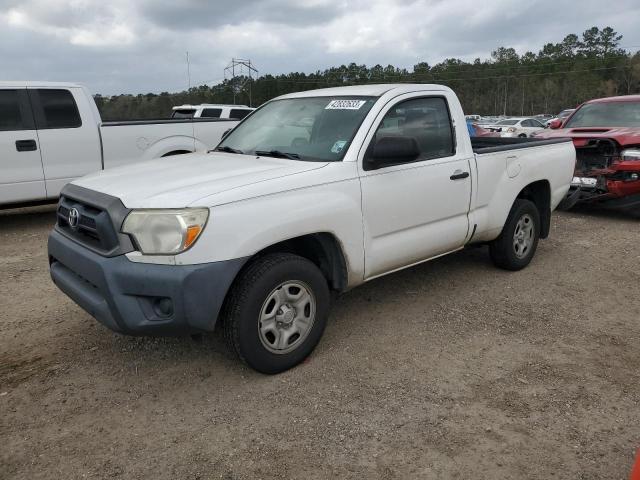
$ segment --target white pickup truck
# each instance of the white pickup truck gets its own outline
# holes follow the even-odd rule
[[[243,105],[213,104],[205,104],[195,105],[185,104],[178,106],[174,106],[172,110],[171,118],[177,119],[180,118],[215,118],[241,120],[256,109]]]
[[[167,156],[198,151],[207,151],[219,142],[224,132],[237,124],[236,120],[222,119],[153,120],[118,122],[102,122],[96,105],[89,91],[83,86],[66,83],[34,82],[0,82],[0,208],[19,204],[57,199],[61,188],[71,180],[89,173],[120,165]]]
[[[469,137],[462,108],[454,92],[443,85],[406,84],[355,86],[294,93],[267,102],[224,138],[214,152],[114,169],[74,181],[63,190],[57,211],[58,219],[48,244],[51,276],[59,288],[104,325],[117,332],[141,335],[168,335],[212,331],[219,319],[232,349],[253,369],[274,374],[298,364],[313,350],[325,328],[332,296],[375,278],[475,244],[487,244],[494,264],[515,271],[530,263],[540,239],[549,235],[551,213],[568,191],[574,172],[575,150],[569,139],[545,140]]]

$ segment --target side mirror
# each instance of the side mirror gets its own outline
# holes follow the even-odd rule
[[[365,159],[364,166],[364,170],[373,170],[389,166],[413,161],[419,157],[420,151],[417,141],[414,137],[404,136],[386,136],[377,139],[368,153]]]
[[[230,128],[226,130],[222,133],[221,140],[225,138],[233,129],[234,128]]]
[[[562,125],[562,120],[557,119],[550,121],[549,128],[552,129],[559,129]]]

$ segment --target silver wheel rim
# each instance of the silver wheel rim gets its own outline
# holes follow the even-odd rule
[[[513,246],[516,257],[520,259],[525,258],[530,252],[534,242],[535,228],[533,218],[528,214],[524,214],[519,220],[516,225],[513,238]]]
[[[269,352],[277,354],[286,354],[298,348],[305,340],[312,328],[315,319],[316,307],[316,301],[311,289],[302,281],[287,281],[275,288],[267,297],[261,308],[259,315],[258,328],[259,337],[263,345]]]

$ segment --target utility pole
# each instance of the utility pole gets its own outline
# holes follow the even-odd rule
[[[247,91],[249,99],[249,106],[252,106],[252,93],[251,89],[254,75],[257,79],[258,71],[249,59],[232,58],[231,62],[229,64],[224,70],[224,76],[225,80],[229,80],[233,94],[233,103],[236,104],[236,96],[243,92]]]
[[[505,77],[505,90],[504,101],[503,116],[506,116],[507,105],[508,89],[508,77],[509,76]]]
[[[187,70],[188,84],[188,92],[191,88],[191,83],[190,68],[190,64],[189,53],[187,50],[186,55]]]

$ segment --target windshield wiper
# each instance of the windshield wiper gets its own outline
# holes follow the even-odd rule
[[[267,156],[279,158],[296,159],[300,159],[300,155],[293,153],[284,152],[277,150],[264,151],[262,150],[256,150],[254,153],[258,156]]]
[[[238,149],[235,149],[228,146],[218,146],[220,147],[216,147],[213,151],[217,151],[221,152],[239,154],[243,154],[244,152]]]

